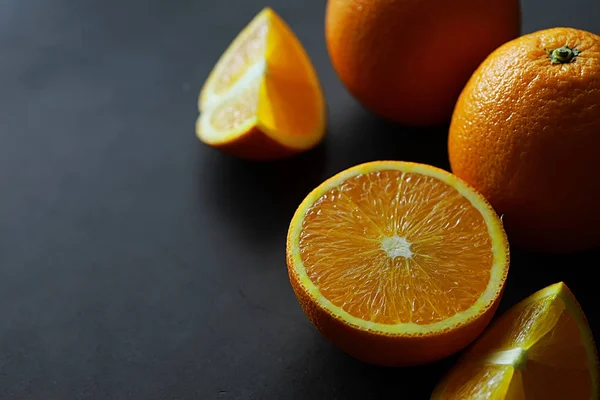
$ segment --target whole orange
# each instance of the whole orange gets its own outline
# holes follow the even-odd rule
[[[600,37],[588,32],[567,28],[554,28],[526,35],[504,45],[491,54],[474,74],[464,89],[456,105],[449,132],[449,156],[453,172],[479,190],[503,217],[511,242],[533,250],[568,252],[600,245],[600,117]]]
[[[519,33],[520,13],[519,0],[328,0],[326,16],[326,39],[333,66],[348,89],[365,107],[382,116],[397,122],[412,125],[431,125],[446,122],[450,117],[458,95],[472,73],[488,54],[502,44],[516,37]]]

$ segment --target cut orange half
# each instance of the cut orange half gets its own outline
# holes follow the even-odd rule
[[[279,16],[271,8],[266,8],[253,19],[250,23],[235,39],[219,60],[204,85],[199,98],[199,109],[201,114],[196,123],[197,137],[206,144],[247,159],[271,159],[280,158],[310,149],[321,141],[325,132],[325,104],[320,84],[309,58],[296,36]]]
[[[511,400],[539,399],[548,400],[597,400],[600,396],[598,387],[599,371],[597,354],[592,334],[584,314],[576,299],[564,283],[558,283],[539,291],[513,307],[498,319],[468,351],[435,390],[432,399],[462,400],[506,399]]]
[[[355,166],[331,178],[312,191],[300,205],[291,222],[287,242],[287,262],[290,281],[303,309],[318,330],[333,343],[360,360],[381,365],[405,365],[420,364],[440,359],[462,349],[477,337],[492,318],[504,286],[509,264],[508,243],[500,220],[485,199],[457,177],[433,166],[403,162],[385,162],[381,161]]]

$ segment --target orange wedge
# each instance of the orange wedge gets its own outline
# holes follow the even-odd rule
[[[513,307],[498,319],[468,351],[435,390],[432,399],[465,400],[501,399],[520,400],[596,400],[600,397],[598,384],[599,376],[598,359],[593,337],[583,312],[576,299],[564,283],[558,283],[539,291]]]
[[[465,347],[481,333],[492,317],[504,286],[509,264],[508,243],[500,220],[485,199],[457,177],[435,167],[415,163],[381,161],[356,166],[338,174],[317,187],[300,205],[291,222],[287,242],[287,263],[290,280],[295,293],[306,314],[320,332],[332,342],[351,355],[363,361],[381,365],[409,365],[426,363],[445,357]]]
[[[296,36],[279,16],[269,8],[264,8],[235,39],[219,60],[204,85],[199,98],[199,109],[201,114],[196,123],[196,132],[200,140],[209,145],[243,158],[260,160],[281,158],[310,149],[321,141],[325,133],[325,103],[318,78],[309,58]]]

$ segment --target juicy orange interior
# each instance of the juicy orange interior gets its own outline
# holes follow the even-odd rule
[[[227,101],[217,105],[213,112],[211,113],[210,118],[211,123],[214,128],[221,131],[227,131],[235,129],[250,119],[256,116],[259,99],[259,81],[254,81],[246,89],[237,96],[231,98]]]
[[[251,22],[248,28],[241,33],[242,37],[227,51],[218,65],[211,88],[213,94],[221,95],[227,94],[211,112],[210,123],[218,131],[233,130],[255,116],[261,127],[275,134],[287,136],[295,136],[311,134],[318,130],[323,118],[323,101],[317,78],[307,55],[293,33],[281,19],[273,11],[265,10]],[[256,63],[264,62],[264,67]],[[238,87],[232,88],[237,81]],[[255,65],[260,68],[252,70]],[[246,82],[240,81],[247,78]]]
[[[562,298],[554,294],[534,302],[517,306],[511,309],[496,322],[472,348],[459,368],[455,368],[447,379],[449,383],[444,392],[443,399],[488,399],[490,393],[496,394],[498,398],[523,399],[590,399],[592,395],[592,379],[589,368],[589,354],[582,337],[581,328],[566,306]],[[496,392],[490,390],[490,382],[498,388]]]
[[[273,16],[270,23],[270,33],[266,51],[267,63],[267,75],[264,86],[263,99],[260,104],[258,117],[262,124],[269,130],[292,136],[304,135],[314,132],[324,117],[322,113],[322,99],[318,81],[308,56],[293,33],[279,17]]]
[[[309,277],[327,299],[353,316],[373,322],[389,324],[405,323],[426,324],[434,323],[467,309],[475,303],[487,286],[493,261],[492,244],[484,219],[478,210],[453,187],[433,177],[393,170],[388,170],[353,176],[325,194],[307,211],[300,236],[301,257]]]
[[[225,58],[220,63],[217,73],[217,78],[214,83],[212,89],[214,93],[219,94],[226,92],[248,69],[250,66],[263,59],[266,48],[266,39],[269,27],[267,18],[259,18],[251,25],[250,30],[236,47],[225,53]]]
[[[299,82],[289,79],[291,75],[270,73],[263,86],[264,90],[258,110],[258,118],[262,125],[271,131],[290,136],[298,136],[312,134],[322,122],[321,107],[321,101],[318,89],[307,82]]]
[[[446,388],[444,393],[441,399],[448,400],[462,400],[466,399],[475,400],[488,400],[492,399],[496,400],[511,399],[518,400],[520,397],[507,397],[506,394],[509,389],[513,375],[513,368],[505,365],[494,365],[466,364],[460,374],[456,374]]]

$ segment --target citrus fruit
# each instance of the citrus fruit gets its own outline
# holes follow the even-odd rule
[[[599,398],[598,380],[599,374],[597,354],[592,334],[578,302],[564,283],[558,283],[541,290],[516,305],[499,318],[463,356],[459,362],[440,383],[432,396],[433,400],[498,399],[591,400]]]
[[[449,154],[452,171],[465,180],[486,197],[499,214],[504,214],[504,223],[512,243],[532,250],[566,252],[600,246],[600,180],[597,175],[600,170],[600,37],[580,29],[556,28],[529,34],[504,45],[490,55],[474,74],[458,100],[449,132]]]
[[[271,8],[264,8],[235,39],[219,60],[204,85],[199,98],[199,107],[201,114],[197,121],[196,130],[198,138],[208,145],[247,159],[273,159],[285,157],[312,148],[322,140],[325,132],[325,104],[319,81],[309,58],[298,39],[281,18]]]
[[[448,122],[457,97],[472,73],[491,51],[519,35],[520,13],[518,0],[428,0],[424,1],[406,0],[329,0],[326,12],[326,38],[331,60],[342,81],[352,94],[367,108],[380,115],[397,122],[412,125],[429,125]]]
[[[467,345],[479,335],[492,317],[504,286],[509,263],[507,240],[500,220],[484,198],[452,174],[431,166],[404,162],[388,162],[380,161],[359,165],[337,174],[313,190],[300,205],[291,221],[287,242],[287,266],[292,287],[305,313],[320,332],[333,343],[354,357],[367,362],[382,365],[410,365],[426,363],[450,355]]]

